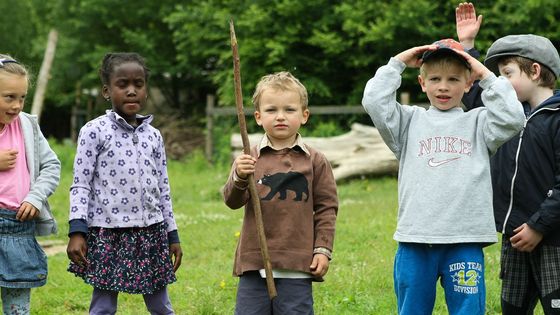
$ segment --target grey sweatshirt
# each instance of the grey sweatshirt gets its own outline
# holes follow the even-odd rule
[[[490,243],[497,241],[492,206],[492,193],[489,158],[500,146],[523,128],[525,118],[522,107],[517,99],[515,91],[507,79],[493,75],[481,81],[480,85],[484,90],[481,97],[486,106],[467,112],[458,107],[443,112],[432,105],[428,110],[421,107],[402,105],[396,101],[396,92],[401,83],[401,74],[407,65],[392,57],[387,65],[380,67],[373,78],[367,82],[362,103],[385,142],[399,160],[398,191],[399,206],[396,231],[394,237],[395,241],[435,244],[469,243],[473,242]]]

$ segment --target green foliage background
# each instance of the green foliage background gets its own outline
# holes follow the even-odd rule
[[[136,51],[145,56],[152,71],[151,85],[162,91],[164,101],[159,107],[175,109],[187,117],[203,117],[206,93],[217,94],[219,106],[233,106],[232,64],[228,21],[234,19],[240,50],[244,99],[248,105],[256,82],[265,74],[282,70],[292,71],[308,87],[311,105],[359,104],[365,83],[379,66],[386,63],[389,57],[409,47],[429,43],[442,38],[456,37],[454,10],[459,1],[402,0],[398,1],[374,0],[283,0],[275,1],[253,0],[209,0],[205,1],[183,0],[138,0],[133,2],[109,0],[2,0],[0,4],[0,12],[6,12],[0,25],[1,51],[9,53],[31,66],[33,74],[38,72],[48,32],[52,28],[59,30],[59,40],[46,100],[47,106],[68,109],[76,103],[76,90],[100,87],[97,73],[103,54],[112,51]],[[536,33],[550,38],[557,46],[560,42],[560,2],[555,0],[499,0],[474,2],[478,14],[484,15],[484,21],[476,45],[484,53],[494,39],[513,33]],[[412,101],[424,101],[417,85],[415,71],[406,71],[402,89],[411,92]]]
[[[203,117],[206,93],[217,94],[219,106],[233,106],[232,65],[228,21],[234,19],[239,42],[245,103],[249,104],[254,87],[260,76],[284,69],[292,72],[308,87],[311,105],[332,105],[359,104],[365,83],[379,66],[385,64],[390,56],[410,47],[449,37],[455,37],[454,10],[459,1],[399,0],[310,0],[306,1],[288,0],[269,1],[259,0],[145,0],[127,1],[105,0],[1,0],[2,21],[0,28],[0,52],[10,54],[29,66],[33,74],[38,74],[49,29],[56,28],[60,35],[46,97],[47,109],[69,113],[77,98],[76,91],[100,87],[97,71],[104,54],[111,51],[137,51],[147,59],[152,75],[150,85],[162,91],[164,101],[159,107],[172,109],[196,121]],[[317,289],[318,314],[391,314],[395,310],[391,282],[391,258],[394,252],[394,242],[389,238],[394,228],[396,179],[383,179],[379,181],[351,181],[340,186],[341,208],[337,233],[337,257],[327,282]],[[220,201],[217,187],[223,183],[227,169],[209,169],[200,157],[202,172],[191,163],[187,165],[191,177],[184,176],[184,164],[171,163],[174,197],[184,235],[186,255],[181,272],[182,282],[171,287],[171,294],[181,314],[220,314],[231,313],[236,282],[230,276],[231,256],[236,241],[234,236],[239,226],[239,213],[231,214]],[[496,0],[492,1],[473,1],[484,22],[476,44],[483,54],[495,39],[510,34],[534,33],[549,37],[556,46],[560,48],[560,0]],[[78,281],[64,271],[67,261],[63,252],[51,260],[52,275],[65,275],[50,277],[48,287],[35,291],[33,303],[41,314],[79,314],[86,313],[90,291],[76,289]],[[488,314],[499,314],[498,245],[493,245],[487,251],[489,277]],[[64,176],[61,186],[52,200],[60,223],[66,222],[67,190],[71,176]],[[414,71],[406,71],[402,89],[411,92],[412,101],[423,101]],[[58,148],[67,175],[70,171],[73,149]],[[314,130],[316,135],[332,135],[337,126],[326,122]],[[138,314],[144,309],[139,298],[124,305]],[[228,137],[224,137],[220,150],[229,150]],[[231,128],[224,122],[219,127],[228,135]],[[211,216],[217,207],[224,216]],[[440,314],[446,313],[439,295]],[[67,240],[62,230],[57,239]]]

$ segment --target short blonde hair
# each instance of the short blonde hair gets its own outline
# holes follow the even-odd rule
[[[25,66],[16,61],[14,58],[8,55],[4,54],[0,54],[0,73],[5,72],[15,75],[19,75],[23,76],[28,77],[28,72]],[[8,61],[6,62],[1,62],[3,61]]]
[[[452,55],[443,55],[435,57],[429,59],[421,65],[420,70],[420,76],[425,79],[428,74],[428,68],[441,68],[445,69],[451,66],[457,66],[464,69],[467,79],[470,75],[470,70],[465,64],[465,63],[460,60],[456,57]]]
[[[307,109],[308,103],[308,96],[307,91],[304,85],[296,78],[290,73],[285,71],[275,73],[263,76],[258,83],[252,98],[253,105],[254,105],[257,112],[260,108],[260,99],[264,91],[269,88],[276,90],[283,91],[293,91],[299,94],[302,107],[303,110]]]

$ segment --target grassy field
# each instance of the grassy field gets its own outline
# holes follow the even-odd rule
[[[334,258],[324,283],[314,284],[315,311],[317,315],[332,314],[397,314],[392,284],[392,264],[396,243],[392,239],[396,219],[397,195],[396,178],[378,178],[373,179],[358,179],[339,184],[340,209],[337,224]],[[233,314],[237,279],[231,276],[233,257],[243,212],[230,210],[222,203],[219,191],[227,176],[228,167],[212,167],[198,154],[183,162],[169,162],[174,207],[184,253],[183,262],[177,275],[178,281],[168,287],[176,314]],[[87,314],[92,288],[66,271],[68,260],[64,251],[49,258],[49,276],[47,286],[32,290],[32,314],[52,315],[77,314]],[[63,164],[62,182],[50,201],[60,227],[60,235],[40,240],[67,240],[68,191],[72,177],[71,172],[74,148],[66,146],[54,145]],[[499,245],[494,245],[486,248],[487,314],[500,314],[498,269],[499,265]],[[119,314],[148,314],[141,296],[121,294],[119,298]],[[434,314],[448,314],[440,287]]]

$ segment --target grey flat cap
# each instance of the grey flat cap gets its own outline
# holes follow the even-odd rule
[[[499,75],[498,66],[498,60],[504,56],[518,56],[530,59],[535,61],[550,69],[557,78],[560,76],[560,58],[557,50],[549,39],[541,36],[530,34],[525,35],[509,35],[496,40],[489,49],[484,63],[491,71]]]

